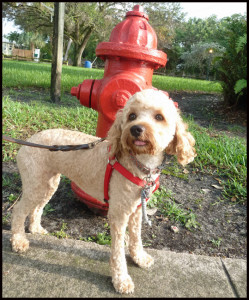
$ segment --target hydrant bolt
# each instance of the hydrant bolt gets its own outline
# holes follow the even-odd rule
[[[116,106],[122,108],[123,108],[128,100],[131,96],[131,95],[128,91],[124,90],[119,90],[115,92],[114,92],[112,96],[112,103]]]

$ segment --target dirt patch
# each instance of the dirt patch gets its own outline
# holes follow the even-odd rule
[[[214,187],[220,185],[214,176],[197,173],[189,167],[187,179],[162,174],[160,178],[160,184],[173,192],[173,198],[180,207],[195,214],[197,221],[200,225],[190,231],[178,222],[174,222],[163,216],[158,210],[149,217],[152,222],[152,227],[143,224],[142,237],[145,246],[157,249],[166,249],[181,252],[238,258],[246,258],[247,238],[247,223],[246,205],[234,204],[221,198],[222,190]],[[50,205],[45,212],[42,219],[42,225],[50,232],[60,231],[64,222],[68,227],[64,230],[71,238],[91,240],[100,233],[109,234],[109,229],[105,226],[108,221],[106,217],[98,216],[92,212],[81,202],[77,201],[72,191],[69,181],[63,178],[57,191],[49,203]],[[222,131],[229,135],[246,137],[246,116],[245,112],[226,114],[222,104],[220,96],[214,95],[179,93],[171,93],[171,97],[178,102],[179,107],[185,115],[191,114],[196,122],[201,126],[208,127],[212,124],[213,130]],[[10,201],[10,194],[15,195],[21,193],[21,181],[18,175],[18,170],[15,163],[3,163],[3,173],[5,185],[3,185],[3,229],[10,229],[11,207],[15,200]],[[179,233],[174,233],[171,229],[172,224],[179,228]]]
[[[247,110],[233,110],[225,107],[223,101],[223,96],[218,94],[206,94],[184,93],[170,93],[170,97],[175,101],[178,102],[179,108],[183,112],[185,116],[193,116],[195,122],[201,126],[208,128],[209,127],[215,131],[221,131],[230,136],[237,136],[246,137],[247,117]]]

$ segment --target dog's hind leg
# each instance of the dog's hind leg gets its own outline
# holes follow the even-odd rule
[[[16,252],[24,252],[28,249],[29,245],[29,241],[27,239],[26,240],[24,223],[30,211],[30,207],[25,203],[29,202],[25,199],[28,199],[29,195],[26,195],[24,191],[20,201],[14,206],[12,214],[11,229],[12,233],[11,242],[12,246],[12,250]]]
[[[41,224],[41,218],[43,211],[43,209],[45,206],[49,201],[57,189],[60,181],[60,174],[57,174],[49,179],[46,189],[47,192],[42,201],[33,209],[29,215],[29,231],[33,234],[37,233],[42,234],[46,234],[47,230],[42,227]]]
[[[132,215],[131,213],[128,224],[129,234],[129,248],[130,254],[134,262],[143,268],[149,268],[154,262],[153,258],[143,250],[143,247],[141,237],[141,228],[142,210],[140,206]]]
[[[42,179],[37,174],[32,177],[26,174],[22,174],[23,194],[21,199],[14,207],[12,215],[12,220],[11,224],[12,236],[11,240],[12,246],[12,250],[16,252],[25,252],[29,247],[29,242],[25,235],[25,229],[24,224],[26,219],[29,214],[30,216],[30,227],[31,232],[38,232],[43,233],[46,231],[40,226],[40,221],[42,213],[43,208],[50,199],[58,187],[60,174],[57,174],[52,176],[47,174],[47,176],[43,175]]]

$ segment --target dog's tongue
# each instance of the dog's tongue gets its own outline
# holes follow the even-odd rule
[[[134,144],[138,146],[142,146],[146,145],[146,142],[141,141],[137,140],[136,141],[135,139]]]

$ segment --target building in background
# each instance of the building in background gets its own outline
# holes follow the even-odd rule
[[[12,52],[15,47],[15,43],[14,42],[10,42],[5,38],[3,38],[2,41],[2,54],[7,55],[12,55]]]

